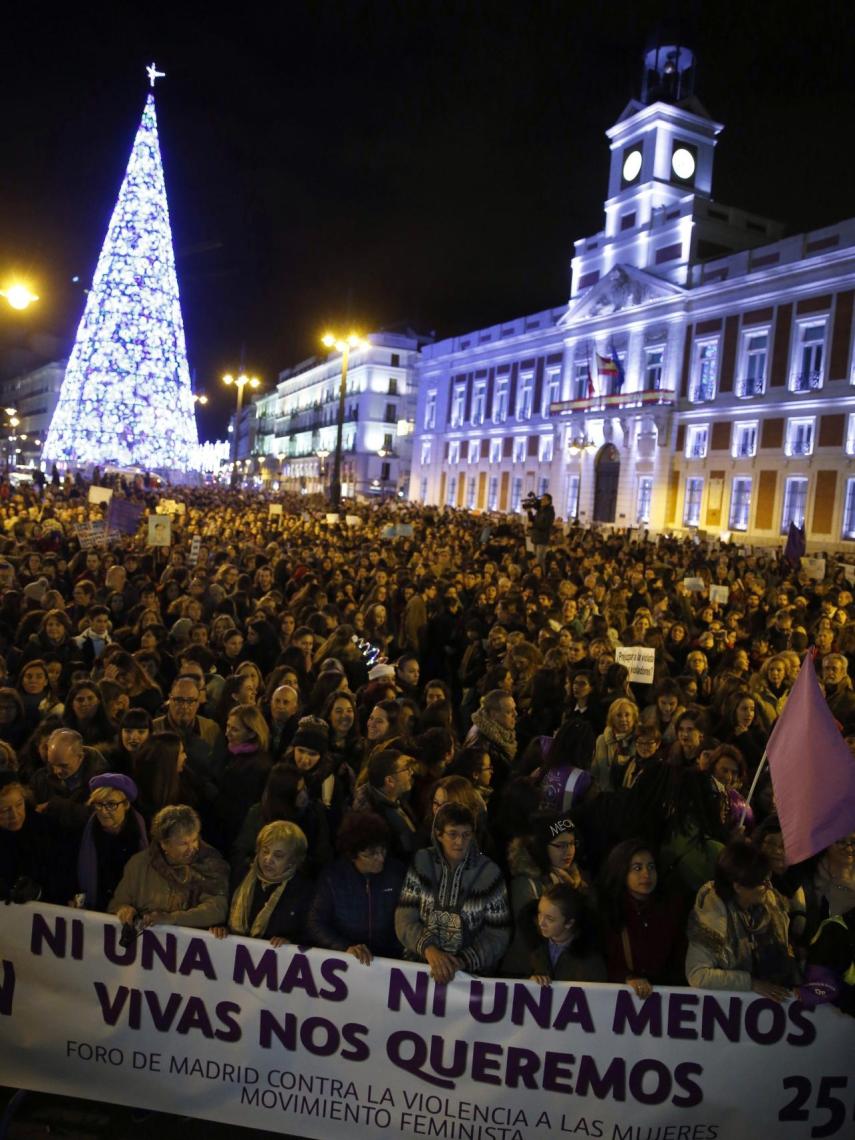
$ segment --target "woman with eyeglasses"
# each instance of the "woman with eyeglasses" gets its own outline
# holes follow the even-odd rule
[[[137,798],[137,786],[129,776],[120,773],[108,772],[92,777],[89,782],[90,795],[87,803],[92,809],[92,814],[83,831],[77,858],[77,876],[79,891],[83,896],[82,906],[87,909],[105,912],[110,899],[122,878],[125,866],[131,856],[145,850],[148,844],[145,824],[141,815],[131,806]]]
[[[532,819],[525,834],[512,839],[508,847],[508,866],[510,873],[510,903],[514,926],[514,937],[502,963],[502,973],[508,976],[528,976],[534,921],[538,901],[549,885],[562,883],[581,891],[587,890],[588,884],[576,861],[577,839],[575,824],[567,814],[539,814]]]
[[[824,920],[831,917],[845,914],[855,907],[855,832],[839,838],[822,852],[806,885],[807,897],[807,926],[806,937],[808,942]]]

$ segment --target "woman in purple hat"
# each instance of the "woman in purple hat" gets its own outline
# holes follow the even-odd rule
[[[135,783],[128,775],[107,772],[92,777],[89,782],[90,795],[87,802],[93,811],[84,829],[78,853],[77,874],[79,891],[84,897],[80,905],[90,910],[107,911],[107,905],[123,875],[126,864],[130,857],[147,848],[148,842],[144,820],[130,805],[137,799],[138,791]]]

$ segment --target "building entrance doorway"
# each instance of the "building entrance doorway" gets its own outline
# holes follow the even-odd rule
[[[615,519],[620,472],[620,456],[613,444],[606,444],[600,451],[595,460],[595,484],[593,510],[593,522],[613,523]]]

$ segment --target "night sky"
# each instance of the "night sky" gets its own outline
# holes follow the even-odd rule
[[[80,5],[56,15],[36,4],[8,4],[4,12],[0,198],[0,278],[17,269],[32,277],[43,300],[22,322],[0,312],[0,369],[22,359],[8,350],[30,346],[44,358],[70,348],[148,89],[143,66],[154,59],[168,77],[157,84],[156,97],[191,370],[213,401],[201,424],[203,436],[222,434],[232,397],[219,384],[220,373],[241,363],[271,384],[277,372],[317,352],[317,338],[327,324],[370,329],[408,325],[445,336],[566,302],[572,241],[600,230],[608,164],[605,131],[639,90],[643,47],[656,30],[677,27],[699,58],[697,93],[712,116],[722,123],[713,188],[716,199],[780,219],[797,232],[855,215],[853,136],[855,17],[852,5],[839,2],[596,3],[435,0],[287,0],[280,4],[231,5],[221,18],[209,4]]]

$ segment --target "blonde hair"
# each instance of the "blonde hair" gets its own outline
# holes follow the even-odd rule
[[[606,721],[607,727],[614,729],[614,719],[617,714],[625,709],[629,709],[633,713],[635,725],[638,725],[639,713],[637,705],[632,701],[627,698],[618,698],[610,704],[607,715]]]
[[[120,795],[124,802],[129,802],[126,795],[120,789],[109,786],[99,786],[92,791],[87,801],[87,805],[91,806],[97,803],[105,801],[114,794]]]
[[[256,854],[264,845],[274,842],[283,843],[289,850],[294,861],[299,865],[304,861],[307,852],[308,844],[306,835],[299,826],[289,821],[275,820],[262,827],[256,838]]]
[[[239,704],[232,707],[227,716],[234,717],[255,736],[260,751],[266,752],[269,746],[269,728],[261,712],[256,706],[247,704]]]

